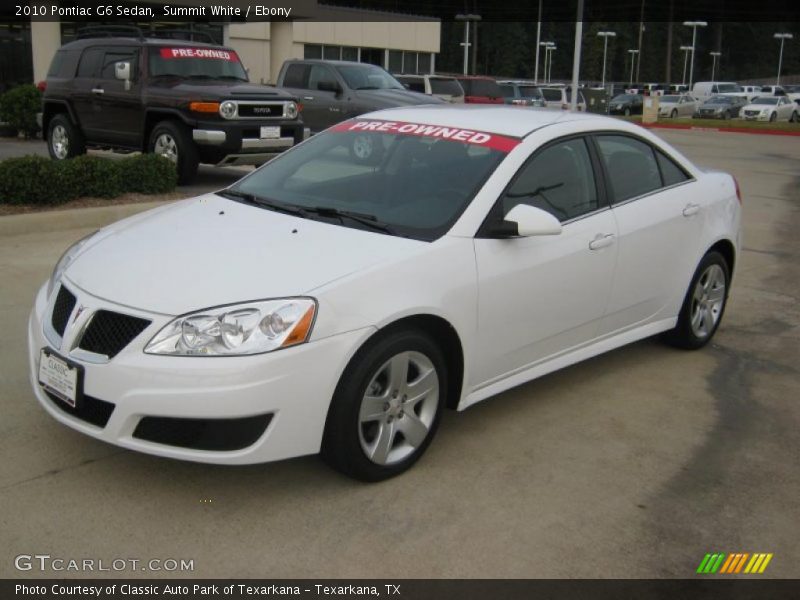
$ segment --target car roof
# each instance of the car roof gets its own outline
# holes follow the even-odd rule
[[[552,124],[573,121],[596,121],[599,129],[625,129],[624,123],[616,119],[599,115],[578,112],[539,110],[524,110],[511,106],[469,104],[456,106],[442,105],[431,105],[391,108],[364,114],[357,118],[364,119],[370,118],[393,121],[418,123],[487,132],[514,137],[523,137],[538,129]]]
[[[66,43],[60,48],[65,50],[70,49],[80,49],[91,46],[128,46],[132,44],[153,45],[168,45],[178,47],[195,47],[226,48],[225,46],[203,42],[168,38],[144,38],[133,36],[105,37],[99,36],[97,37],[89,37]]]

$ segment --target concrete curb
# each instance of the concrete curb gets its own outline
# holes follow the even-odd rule
[[[175,202],[171,200],[96,207],[92,207],[50,211],[6,216],[0,217],[0,236],[5,237],[35,233],[94,227],[99,228],[140,212],[160,206],[168,202]]]
[[[771,130],[736,127],[704,127],[680,124],[636,123],[636,124],[646,128],[655,129],[664,129],[683,130],[707,132],[722,132],[769,135],[794,136],[800,136],[800,128],[796,131]]]

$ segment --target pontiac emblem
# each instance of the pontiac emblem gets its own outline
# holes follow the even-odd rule
[[[82,313],[86,308],[85,306],[81,305],[76,311],[73,318],[73,324],[76,322]]]

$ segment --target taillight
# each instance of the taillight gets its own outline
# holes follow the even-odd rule
[[[45,92],[47,86],[47,82],[45,81],[41,81],[36,84],[37,89],[41,92]]]
[[[741,205],[743,201],[739,184],[738,185],[738,181],[735,176],[733,178],[735,185],[735,190],[737,198],[740,204]]]

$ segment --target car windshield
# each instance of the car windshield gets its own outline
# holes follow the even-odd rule
[[[784,90],[788,93],[795,93],[800,92],[800,85],[788,85],[784,87]]]
[[[611,101],[613,103],[625,103],[631,101],[638,96],[631,94],[624,94],[624,93],[614,97]]]
[[[438,238],[448,230],[470,202],[476,192],[505,156],[510,138],[472,131],[408,123],[354,120],[345,122],[312,138],[268,163],[221,194],[231,197],[238,194],[242,200],[334,224],[429,241]],[[388,123],[389,131],[372,130]],[[445,134],[465,141],[444,139]]]
[[[757,97],[751,101],[751,104],[772,105],[776,105],[779,99],[776,97]]]
[[[149,54],[149,72],[151,77],[170,76],[191,79],[226,79],[248,81],[247,74],[235,51],[227,49],[210,47],[165,46],[151,48]]]
[[[664,103],[675,103],[679,101],[680,96],[676,95],[665,95],[661,97],[661,102]]]
[[[501,95],[505,97],[515,97],[514,86],[509,84],[499,85],[501,91]]]
[[[719,93],[727,93],[742,92],[741,88],[737,85],[733,84],[718,84],[717,88],[718,88]]]
[[[542,94],[540,90],[536,87],[532,86],[520,86],[519,89],[522,96],[528,98],[541,98]]]
[[[398,82],[395,78],[383,69],[373,65],[364,64],[362,65],[355,65],[337,66],[336,68],[351,89],[358,90],[392,89],[405,90],[404,86]]]
[[[463,96],[464,94],[463,90],[457,80],[445,78],[432,78],[429,79],[432,93],[453,96]]]
[[[721,96],[716,96],[718,97],[713,97],[706,101],[705,104],[729,104],[733,103],[733,98],[729,97]]]

